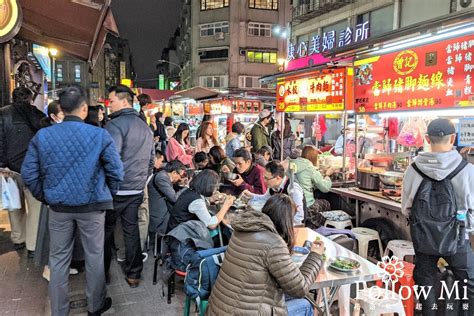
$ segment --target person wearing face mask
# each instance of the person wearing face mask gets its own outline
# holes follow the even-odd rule
[[[4,107],[0,109],[0,168],[7,168],[12,171],[19,173],[29,145],[31,140],[40,129],[41,125],[40,121],[45,117],[44,113],[33,105],[33,93],[27,87],[19,87],[14,89],[12,96],[13,98],[13,104]],[[41,203],[34,198],[28,189],[24,188],[26,203],[25,207],[19,210],[15,210],[8,213],[12,230],[10,237],[14,245],[17,250],[25,248],[25,242],[30,257],[33,257],[36,244],[37,232]]]
[[[61,109],[58,101],[52,101],[48,106],[47,110],[47,114],[48,116],[41,119],[40,123],[42,128],[51,126],[55,124],[60,123],[62,122],[64,118],[64,114]]]

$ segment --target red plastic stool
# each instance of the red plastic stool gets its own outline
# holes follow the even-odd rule
[[[415,306],[415,299],[413,291],[413,288],[415,284],[413,276],[413,273],[415,266],[413,263],[405,262],[407,261],[402,261],[404,266],[403,269],[403,276],[398,277],[398,282],[395,283],[395,288],[391,290],[393,290],[403,298],[402,300],[406,315],[407,316],[414,316]],[[380,280],[375,284],[379,287],[383,288],[385,287],[382,281]],[[407,290],[400,291],[401,286],[405,286],[410,288],[409,293],[406,292]],[[392,266],[387,266],[386,271],[391,273],[390,268]],[[408,293],[410,295],[407,299]]]

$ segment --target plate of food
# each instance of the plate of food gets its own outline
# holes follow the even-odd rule
[[[246,207],[247,205],[247,203],[242,200],[243,199],[237,198],[234,202],[232,206],[237,209],[242,209]]]
[[[329,263],[329,267],[335,270],[343,272],[353,272],[359,269],[360,268],[360,264],[361,263],[356,260],[350,258],[344,257],[338,257],[330,259]]]

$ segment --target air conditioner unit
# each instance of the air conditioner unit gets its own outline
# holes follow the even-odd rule
[[[245,56],[246,54],[246,50],[244,49],[240,49],[239,52],[240,56]]]
[[[214,34],[214,39],[217,40],[224,40],[225,38],[225,34],[222,32],[218,32]]]

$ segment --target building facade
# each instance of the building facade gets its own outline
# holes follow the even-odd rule
[[[474,2],[459,0],[372,0],[293,0],[292,8],[291,38],[288,53],[288,61],[299,58],[306,57],[315,53],[322,53],[333,50],[371,38],[379,37],[396,29],[407,27],[456,12],[474,7]]]
[[[259,77],[278,72],[278,61],[286,56],[287,38],[283,32],[274,32],[279,29],[285,29],[291,18],[291,11],[290,0],[185,0],[183,4],[183,14],[180,29],[180,34],[177,47],[180,64],[182,65],[181,78],[183,89],[199,86],[221,90],[241,90],[266,88],[260,85]]]

